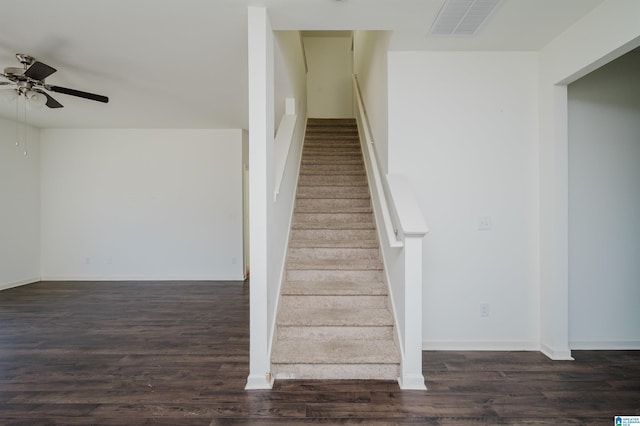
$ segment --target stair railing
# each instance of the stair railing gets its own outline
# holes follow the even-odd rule
[[[422,372],[422,240],[428,231],[421,209],[412,191],[407,176],[399,174],[382,174],[357,76],[354,73],[353,78],[356,109],[356,117],[371,194],[374,213],[378,229],[382,228],[386,238],[381,238],[381,248],[397,331],[397,337],[401,353],[401,369],[398,381],[402,389],[426,389]]]
[[[282,117],[279,125],[277,129],[274,141],[274,164],[275,170],[274,201],[276,201],[279,194],[282,181],[286,166],[291,143],[294,135],[297,119],[294,98],[285,98],[285,113]]]
[[[373,207],[376,214],[381,215],[384,230],[388,243],[392,247],[403,247],[402,239],[398,239],[398,228],[396,225],[387,201],[388,191],[385,186],[384,177],[380,171],[379,162],[371,132],[368,117],[360,89],[357,74],[353,76],[357,108],[357,121],[359,129],[359,134],[362,135],[363,153],[367,170],[367,174],[371,176],[374,184],[369,186],[373,196],[373,201],[378,205]]]

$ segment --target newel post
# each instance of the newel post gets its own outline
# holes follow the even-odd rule
[[[404,320],[405,330],[404,350],[405,358],[401,368],[401,384],[403,389],[426,389],[422,372],[422,254],[422,240],[425,234],[412,234],[405,235],[404,246],[405,288],[405,316]]]
[[[410,188],[409,181],[405,175],[387,175],[387,181],[392,198],[399,224],[399,235],[403,240],[402,256],[404,263],[404,309],[402,313],[404,328],[404,339],[401,343],[404,357],[401,367],[401,374],[399,380],[402,389],[426,390],[422,371],[422,295],[423,281],[422,277],[423,259],[422,253],[423,245],[422,241],[428,231],[422,212],[414,195]]]

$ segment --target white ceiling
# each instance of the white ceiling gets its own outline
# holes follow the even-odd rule
[[[26,53],[59,70],[47,79],[47,83],[110,96],[110,103],[104,104],[60,94],[53,94],[66,108],[28,111],[28,123],[41,127],[124,128],[246,128],[248,120],[247,69],[247,5],[268,6],[273,28],[277,30],[394,30],[391,49],[462,50],[538,50],[604,0],[504,0],[489,22],[474,36],[429,36],[428,31],[444,0],[89,0],[0,0],[0,69],[10,66],[19,66],[14,53]],[[0,101],[0,116],[15,119],[15,105]]]

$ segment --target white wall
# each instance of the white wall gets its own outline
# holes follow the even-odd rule
[[[640,29],[637,18],[640,14],[640,2],[633,0],[607,0],[551,42],[540,51],[539,72],[539,160],[540,214],[540,307],[541,316],[540,329],[541,350],[553,359],[570,359],[569,340],[569,316],[568,199],[569,195],[568,180],[567,84],[572,82],[627,52],[640,44]]]
[[[242,130],[152,130],[130,129],[116,130],[46,129],[41,131],[42,241],[42,279],[99,280],[129,279],[192,280],[243,280],[242,221]]]
[[[429,224],[430,233],[424,241],[423,312],[424,347],[435,349],[538,349],[538,320],[537,135],[537,54],[505,52],[389,52],[389,172],[407,174]],[[491,217],[492,230],[478,231],[478,218]],[[480,318],[480,303],[489,303],[489,317]]]
[[[270,326],[270,339],[272,339],[275,327],[276,310],[283,278],[287,248],[295,198],[302,147],[306,128],[307,106],[307,97],[306,72],[304,63],[303,48],[299,31],[275,31],[274,36],[274,107],[277,111],[275,125],[279,124],[286,98],[295,98],[297,120],[289,151],[278,196],[274,202],[273,191],[268,202],[273,202],[273,216],[271,224],[269,248],[270,263],[273,267],[269,271],[269,299],[268,315]],[[271,190],[276,191],[275,186],[271,186]],[[274,183],[278,178],[274,175]]]
[[[354,71],[358,76],[360,88],[369,119],[373,138],[378,159],[382,172],[386,173],[388,169],[388,118],[387,105],[388,101],[387,88],[387,52],[392,32],[382,31],[354,31]]]
[[[569,86],[569,298],[569,342],[572,349],[640,349],[640,310],[637,305],[640,300],[640,182],[640,52],[626,55],[582,78]]]
[[[304,44],[308,67],[307,83],[308,105],[308,116],[315,118],[353,118],[352,78],[353,68],[353,61],[351,47],[352,37],[312,37],[304,36]]]
[[[38,130],[29,126],[27,128],[27,156],[24,155],[24,125],[20,125],[21,145],[16,147],[16,122],[0,118],[0,289],[7,288],[40,280],[40,134]]]

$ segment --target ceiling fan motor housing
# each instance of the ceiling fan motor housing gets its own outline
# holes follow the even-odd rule
[[[15,67],[8,67],[4,69],[4,74],[9,75],[19,76],[23,74],[24,73],[24,69],[23,68]]]

